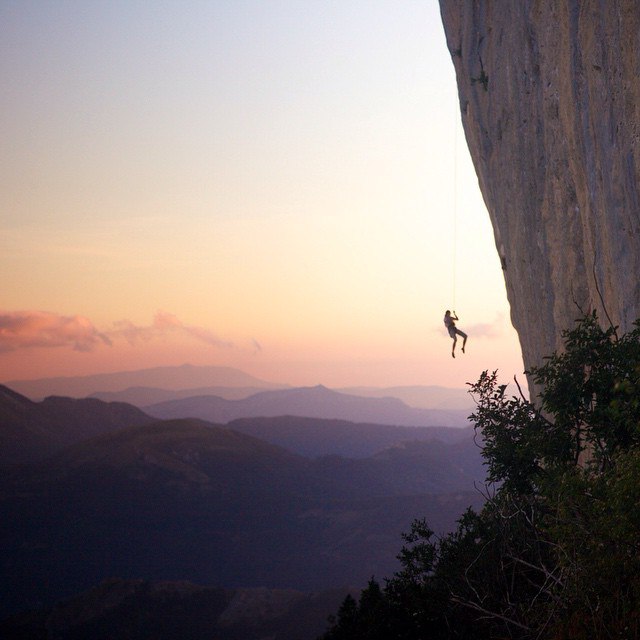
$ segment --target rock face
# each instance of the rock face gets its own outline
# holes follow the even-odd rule
[[[493,224],[496,246],[503,266],[513,324],[519,335],[526,367],[541,364],[544,356],[561,347],[561,335],[582,313],[596,309],[602,325],[611,323],[626,332],[640,315],[640,11],[638,0],[617,0],[611,3],[598,0],[439,0],[448,46],[456,71],[463,126],[481,188]]]

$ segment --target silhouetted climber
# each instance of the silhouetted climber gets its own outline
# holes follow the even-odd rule
[[[455,349],[457,341],[457,335],[463,336],[462,352],[464,353],[467,339],[467,334],[457,328],[454,321],[459,320],[455,312],[451,313],[450,310],[447,310],[444,317],[444,323],[451,338],[453,338],[452,353],[452,357],[455,358]]]

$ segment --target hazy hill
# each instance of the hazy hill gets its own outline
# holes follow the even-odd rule
[[[442,494],[473,490],[474,482],[480,483],[484,480],[485,472],[482,459],[478,449],[470,439],[451,446],[436,440],[426,442],[404,442],[365,459],[351,459],[338,456],[324,456],[313,461],[310,474],[326,494],[343,499],[367,499],[373,497],[396,497],[425,494]]]
[[[96,437],[70,447],[52,457],[24,471],[18,470],[9,478],[27,478],[31,487],[38,487],[41,483],[86,475],[100,484],[105,484],[105,477],[112,474],[114,483],[131,482],[136,485],[149,485],[151,493],[156,492],[153,486],[156,481],[164,493],[167,488],[178,493],[196,488],[205,493],[225,493],[231,491],[277,492],[283,484],[299,483],[306,470],[306,460],[282,448],[227,428],[197,420],[176,420],[172,421],[154,421],[150,424],[130,427]],[[104,472],[105,476],[92,478],[95,471]],[[251,483],[247,488],[243,484],[245,480]]]
[[[18,639],[43,640],[54,637],[69,640],[112,640],[116,638],[134,638],[138,640],[252,640],[314,640],[326,630],[328,616],[337,610],[349,590],[343,588],[315,593],[305,593],[293,590],[241,589],[227,589],[200,586],[187,582],[150,582],[142,580],[109,579],[89,590],[52,607],[0,621],[0,637],[6,640]]]
[[[474,401],[465,388],[451,388],[429,385],[415,385],[416,386],[372,387],[354,387],[335,389],[339,392],[364,397],[393,397],[401,400],[411,407],[447,410],[464,410],[469,414],[475,407]]]
[[[219,397],[229,400],[243,399],[261,392],[265,388],[255,387],[243,387],[211,386],[205,387],[182,389],[163,389],[155,387],[132,387],[119,391],[108,392],[110,391],[92,393],[91,397],[110,402],[116,401],[129,403],[141,408],[150,405],[173,400],[197,396],[210,395]]]
[[[290,415],[391,425],[414,426],[439,426],[460,427],[468,425],[467,411],[443,411],[412,408],[396,398],[365,398],[336,392],[320,385],[315,387],[297,388],[262,392],[241,400],[227,400],[213,396],[199,396],[160,403],[144,407],[146,412],[159,418],[168,419],[180,417],[193,417],[220,423],[225,423],[238,418]]]
[[[475,407],[473,400],[466,389],[450,388],[435,386],[418,386],[374,387],[354,387],[333,389],[339,393],[363,397],[396,398],[411,407],[429,409],[452,410],[464,410],[468,415]],[[205,387],[173,390],[154,387],[132,387],[118,391],[97,391],[90,396],[107,401],[115,401],[126,402],[142,408],[149,405],[176,399],[207,395],[212,395],[231,400],[242,399],[263,391],[265,388],[253,387],[231,387],[209,386]]]
[[[33,461],[49,455],[68,445],[105,432],[117,430],[129,425],[144,424],[153,421],[150,417],[135,407],[121,403],[107,403],[94,399],[76,399],[57,397],[49,397],[41,402],[34,402],[4,386],[0,385],[0,468]]]
[[[274,417],[241,418],[227,423],[230,428],[280,446],[307,457],[316,457],[328,455],[338,455],[350,458],[361,458],[370,456],[382,450],[407,441],[428,441],[437,439],[444,443],[451,444],[463,441],[471,442],[473,435],[473,428],[429,427],[407,427],[314,418],[285,415]]]
[[[51,395],[57,395],[75,397],[86,397],[96,392],[119,391],[132,387],[155,387],[169,389],[183,389],[215,386],[234,387],[254,387],[263,389],[280,388],[284,386],[261,380],[234,368],[211,366],[197,366],[187,364],[176,367],[171,366],[85,376],[46,378],[35,380],[15,380],[4,383],[14,390],[33,399],[38,399]]]
[[[5,387],[0,386],[0,465],[4,467],[11,464],[18,464],[28,460],[32,457],[41,457],[46,454],[52,449],[50,420],[45,417],[37,404]]]
[[[414,517],[426,516],[435,531],[449,530],[468,504],[479,504],[482,498],[472,490],[473,468],[453,445],[430,443],[397,448],[366,460],[349,460],[334,456],[311,460],[233,430],[192,420],[178,420],[122,429],[67,448],[50,459],[5,475],[0,482],[0,583],[11,586],[0,604],[3,613],[59,600],[111,576],[157,580],[186,580],[224,587],[240,586],[318,590],[340,585],[362,586],[372,575],[390,575],[397,567],[395,559],[402,530],[406,531]]]

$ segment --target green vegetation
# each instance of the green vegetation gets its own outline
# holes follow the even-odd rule
[[[478,513],[469,509],[460,520],[456,531],[443,537],[436,536],[425,521],[414,521],[399,557],[403,568],[382,586],[373,578],[358,600],[346,599],[323,640],[485,638],[544,638],[549,639],[638,638],[640,631],[640,326],[620,338],[614,329],[603,330],[594,313],[579,321],[575,329],[564,334],[565,350],[548,358],[544,366],[530,370],[530,377],[541,391],[536,407],[520,395],[508,397],[505,385],[498,384],[496,373],[484,372],[471,390],[478,405],[473,416],[488,472],[485,506]]]

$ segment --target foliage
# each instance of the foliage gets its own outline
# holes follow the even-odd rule
[[[395,621],[391,602],[385,597],[379,583],[372,577],[366,589],[362,592],[358,603],[350,594],[345,599],[339,610],[332,630],[326,634],[326,638],[332,640],[384,640],[390,638]]]
[[[558,544],[557,563],[563,578],[562,587],[557,594],[563,605],[562,616],[556,615],[554,622],[558,638],[639,637],[640,627],[640,449],[632,449],[617,454],[603,473],[596,474],[577,467],[545,490],[549,507],[545,520],[547,535]]]
[[[376,602],[376,625],[387,630],[384,638],[408,640],[450,638],[545,638],[549,639],[638,638],[640,630],[640,324],[620,338],[614,328],[602,329],[595,314],[582,318],[573,330],[564,333],[564,351],[551,355],[542,366],[529,371],[530,378],[541,391],[535,406],[520,394],[509,398],[506,385],[498,384],[497,373],[484,372],[470,390],[477,402],[473,418],[487,468],[486,502],[479,514],[469,509],[459,521],[456,532],[437,537],[424,520],[415,520],[398,557],[403,568],[381,588],[373,580],[357,604],[354,600],[325,635],[325,640],[344,638],[379,638],[371,624],[371,601]]]
[[[544,390],[540,397],[542,410],[554,416],[555,427],[573,436],[576,457],[588,450],[592,463],[601,469],[611,466],[613,457],[617,451],[625,451],[640,444],[640,337],[640,322],[636,322],[633,330],[620,338],[614,328],[604,330],[599,326],[595,313],[584,318],[574,330],[565,333],[565,352],[550,357],[544,366],[530,370],[532,377]]]
[[[476,411],[470,417],[475,424],[476,432],[483,441],[483,454],[488,470],[487,481],[495,483],[503,483],[505,490],[521,493],[530,493],[534,491],[538,480],[549,472],[550,468],[565,465],[576,457],[571,434],[545,419],[534,406],[522,397],[506,397],[507,385],[498,385],[497,372],[489,373],[485,370],[470,391],[478,400]]]

